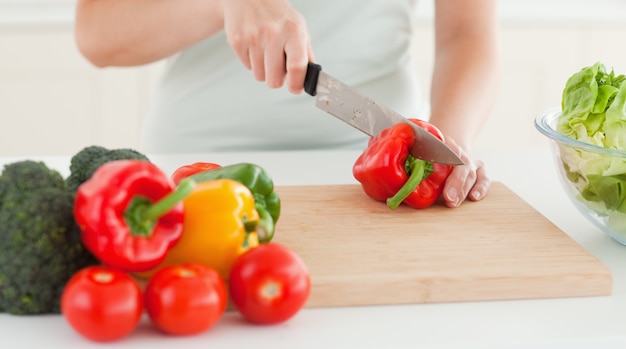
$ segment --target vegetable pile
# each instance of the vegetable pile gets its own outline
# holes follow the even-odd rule
[[[562,110],[557,122],[557,131],[565,136],[604,148],[626,150],[626,76],[616,75],[613,71],[608,72],[602,63],[598,62],[591,66],[586,67],[569,78],[563,91],[561,104]],[[560,146],[560,154],[567,177],[580,193],[580,199],[602,216],[609,216],[611,225],[626,225],[626,160],[597,153],[581,151],[567,146]]]
[[[310,291],[310,278],[306,266],[298,255],[288,247],[272,242],[280,212],[280,199],[274,190],[273,181],[264,169],[255,164],[243,163],[225,166],[200,162],[180,167],[169,177],[142,154],[128,149],[111,150],[95,146],[85,148],[72,158],[69,177],[65,179],[42,163],[28,160],[6,165],[0,180],[0,292],[0,310],[14,314],[61,313],[76,332],[93,341],[113,341],[126,337],[137,327],[144,311],[157,330],[170,335],[191,335],[203,332],[214,326],[225,312],[229,297],[238,312],[252,323],[273,324],[289,320],[305,305]]]

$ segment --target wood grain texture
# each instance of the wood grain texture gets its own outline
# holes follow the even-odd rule
[[[276,188],[282,200],[282,211],[273,241],[291,246],[305,261],[311,274],[312,290],[307,306],[314,307],[476,301],[611,295],[612,279],[609,269],[503,184],[494,182],[486,199],[478,202],[465,202],[460,208],[450,209],[439,203],[421,211],[404,206],[392,211],[385,204],[368,198],[358,185],[285,186]]]

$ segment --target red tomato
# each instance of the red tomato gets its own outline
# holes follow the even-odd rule
[[[126,273],[111,268],[100,266],[92,266],[80,270],[68,281],[61,298],[61,311],[67,321],[75,331],[87,338],[96,341],[111,341],[123,338],[132,332],[137,326],[140,320],[143,309],[142,291],[138,283]]]
[[[189,165],[182,166],[175,170],[171,177],[171,178],[175,184],[179,184],[181,180],[194,174],[205,171],[221,168],[221,165],[213,163],[203,162],[196,162]]]
[[[187,263],[180,265],[175,265],[164,267],[152,276],[148,282],[144,293],[146,309],[153,324],[163,332],[175,335],[190,335],[199,333],[209,329],[220,319],[226,308],[228,294],[225,284],[215,269],[196,263]]]
[[[307,267],[302,260],[294,251],[283,245],[275,243],[266,243],[247,251],[236,259],[231,270],[229,278],[229,288],[232,301],[240,313],[249,321],[262,324],[274,324],[288,320],[298,312],[304,305],[310,293],[310,278]]]

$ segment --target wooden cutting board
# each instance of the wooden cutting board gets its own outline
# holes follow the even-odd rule
[[[609,269],[503,184],[496,181],[485,198],[478,202],[467,202],[453,210],[439,203],[421,211],[404,206],[392,211],[383,203],[375,201],[366,196],[359,185],[303,186],[285,186],[276,188],[282,200],[282,210],[273,241],[291,246],[304,260],[311,274],[312,290],[306,306],[315,307],[473,301],[611,295],[612,279]]]

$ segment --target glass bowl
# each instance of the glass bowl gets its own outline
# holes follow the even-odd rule
[[[626,180],[626,151],[606,148],[583,142],[567,137],[557,131],[557,122],[561,112],[557,109],[549,109],[535,118],[535,126],[538,131],[549,138],[559,177],[567,195],[579,212],[605,233],[622,244],[626,245]]]

